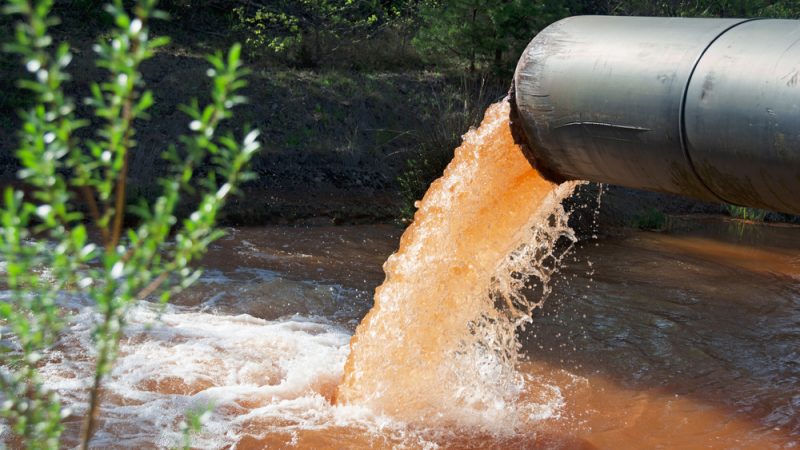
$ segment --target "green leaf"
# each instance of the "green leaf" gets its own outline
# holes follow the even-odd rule
[[[228,68],[237,68],[240,60],[241,50],[241,44],[235,42],[230,49],[228,55]]]
[[[148,90],[143,93],[138,103],[134,109],[134,116],[137,116],[148,109],[153,105],[153,97],[152,92]]]

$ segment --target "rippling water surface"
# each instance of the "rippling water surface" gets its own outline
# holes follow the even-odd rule
[[[526,360],[520,369],[529,385],[525,399],[533,426],[518,434],[473,434],[456,429],[409,425],[356,406],[334,406],[330,400],[342,375],[353,328],[370,307],[373,287],[382,282],[381,264],[397,245],[399,230],[390,226],[233,228],[205,260],[206,276],[164,312],[145,302],[134,308],[121,350],[121,358],[105,388],[102,426],[95,447],[146,448],[170,447],[179,444],[179,424],[187,410],[213,406],[213,412],[195,443],[198,448],[631,448],[797,448],[800,437],[800,228],[739,224],[719,218],[675,220],[669,233],[633,232],[580,245],[566,264],[543,311],[521,335]],[[76,413],[66,435],[75,437],[90,370],[89,333],[91,310],[74,299],[69,306],[78,313],[60,346],[43,367],[46,378],[72,403]]]

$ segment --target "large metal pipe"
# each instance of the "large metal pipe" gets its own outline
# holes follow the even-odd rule
[[[800,20],[773,20],[668,18],[580,16],[560,20],[542,31],[531,41],[520,59],[514,77],[512,119],[515,129],[528,144],[527,155],[544,175],[553,180],[582,179],[792,213],[800,213]]]

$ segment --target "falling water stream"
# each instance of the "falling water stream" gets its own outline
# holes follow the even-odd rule
[[[512,138],[509,125],[509,104],[504,101],[489,108],[480,129],[468,133],[442,177],[433,183],[419,205],[413,222],[400,239],[400,248],[384,265],[386,280],[375,292],[375,304],[351,340],[351,351],[337,399],[342,404],[358,404],[406,421],[497,433],[514,434],[518,425],[541,414],[540,408],[529,409],[517,401],[527,387],[523,376],[516,369],[518,350],[516,328],[528,321],[550,287],[546,285],[564,250],[556,248],[561,241],[575,241],[560,202],[573,191],[575,184],[553,185],[533,170]],[[524,288],[534,288],[541,287],[539,298],[521,295]]]
[[[765,448],[800,448],[800,228],[754,225],[741,228],[719,218],[674,219],[670,233],[628,232],[596,241],[577,244],[560,203],[576,186],[550,184],[533,171],[510,137],[507,102],[491,106],[480,128],[470,131],[444,174],[421,201],[414,223],[403,233],[388,225],[337,227],[270,227],[233,229],[209,251],[202,280],[164,309],[143,301],[132,308],[117,365],[105,384],[96,448],[170,448],[181,444],[180,424],[187,411],[209,409],[202,432],[192,437],[196,448],[530,448],[534,449]],[[92,368],[91,323],[96,317],[91,305],[71,296],[62,303],[75,316],[58,346],[40,367],[46,380],[74,411],[64,436],[67,446],[75,444]]]

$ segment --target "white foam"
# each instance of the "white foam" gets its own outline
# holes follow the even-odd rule
[[[283,423],[294,422],[300,428],[325,426],[333,417],[339,422],[364,414],[333,407],[321,393],[331,392],[340,379],[347,354],[350,333],[340,326],[320,320],[297,316],[279,321],[267,321],[247,315],[223,316],[170,307],[160,313],[158,307],[143,301],[132,308],[126,330],[120,346],[120,356],[111,375],[104,384],[108,394],[103,404],[103,425],[96,435],[93,445],[134,446],[146,441],[162,446],[174,446],[180,443],[179,424],[187,411],[211,404],[215,408],[198,445],[216,447],[234,442],[239,438],[236,425],[257,417],[261,419],[277,418]],[[90,326],[95,312],[84,306],[69,327],[61,347],[68,349],[69,356],[55,351],[41,370],[46,382],[60,393],[78,414],[85,410],[84,399],[92,368]]]
[[[100,426],[92,443],[98,447],[129,448],[154,445],[160,448],[173,448],[181,444],[182,435],[180,425],[189,411],[213,407],[201,433],[193,438],[193,446],[200,448],[219,448],[235,444],[247,434],[259,440],[275,433],[294,435],[303,431],[344,427],[411,448],[437,448],[436,437],[442,434],[441,430],[410,429],[404,424],[357,405],[338,406],[330,403],[330,396],[340,380],[349,349],[350,331],[324,319],[295,316],[275,321],[264,320],[247,315],[216,315],[176,306],[159,307],[146,301],[132,306],[114,370],[105,382]],[[58,350],[51,353],[41,371],[47,384],[58,391],[67,405],[78,415],[84,414],[93,365],[93,353],[90,334],[96,314],[83,300],[75,299],[69,305],[78,312],[66,330]],[[559,394],[545,405],[530,405],[530,419],[541,420],[556,414],[563,402]],[[497,417],[504,417],[503,410],[507,405],[497,404]],[[465,410],[463,423],[472,414]]]

